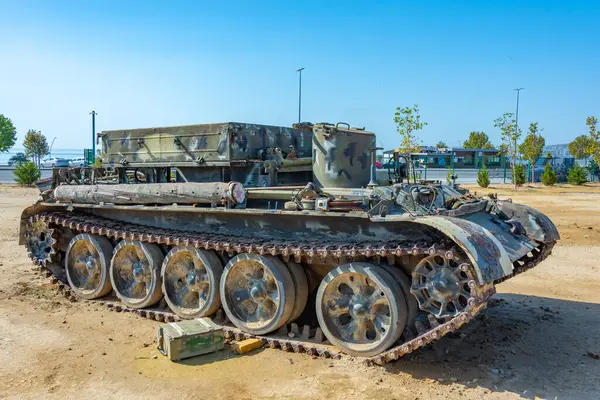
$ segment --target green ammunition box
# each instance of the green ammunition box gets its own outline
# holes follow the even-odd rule
[[[215,352],[224,348],[224,336],[222,327],[216,324],[211,320],[207,318],[200,318],[198,319],[188,320],[172,323],[162,326],[157,329],[157,337],[158,349],[172,361],[175,361],[200,355]]]

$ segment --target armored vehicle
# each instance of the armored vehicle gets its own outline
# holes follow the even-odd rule
[[[20,238],[35,263],[48,272],[69,295],[99,301],[115,310],[135,312],[144,316],[168,321],[211,316],[223,324],[227,339],[257,337],[273,347],[335,357],[345,353],[382,365],[456,330],[483,309],[498,283],[531,268],[548,256],[560,234],[547,216],[527,206],[501,200],[497,196],[479,197],[454,185],[410,180],[409,166],[399,155],[379,180],[375,173],[375,134],[343,123],[298,124],[288,127],[232,123],[100,132],[103,166],[95,168],[54,168],[51,187],[43,190],[39,201],[22,212]]]

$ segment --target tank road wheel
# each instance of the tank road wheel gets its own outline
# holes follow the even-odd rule
[[[392,276],[395,280],[400,286],[403,294],[406,301],[407,307],[407,320],[406,327],[411,328],[415,326],[416,319],[419,308],[419,305],[415,297],[411,292],[411,280],[404,272],[401,268],[395,267],[388,265],[382,264],[381,267]]]
[[[290,260],[286,265],[291,274],[294,283],[295,297],[294,306],[290,317],[287,322],[288,323],[294,322],[303,312],[306,306],[309,292],[307,278],[302,266]]]
[[[47,224],[44,221],[39,220],[28,223],[25,235],[26,246],[30,257],[34,262],[45,266],[46,262],[51,261],[51,256],[56,253],[55,247],[56,245],[56,240],[52,237],[54,230],[49,228]]]
[[[226,266],[221,279],[220,288],[222,305],[230,321],[242,331],[257,335],[269,333],[279,328],[288,321],[294,308],[295,300],[295,294],[294,281],[291,274],[283,262],[272,256],[263,256],[252,254],[239,254],[230,260]]]
[[[163,261],[161,274],[162,278],[162,291],[169,306],[180,318],[196,318],[212,315],[221,305],[219,290],[219,282],[223,269],[222,263],[214,252],[189,247],[178,246],[171,249]]]
[[[122,240],[115,248],[111,262],[110,277],[113,288],[121,301],[126,305],[133,308],[145,308],[158,302],[162,296],[160,270],[164,257],[158,245],[136,241]]]
[[[357,262],[340,266],[333,270],[324,278],[319,287],[316,298],[317,316],[321,329],[332,344],[355,356],[374,356],[384,351],[400,338],[407,320],[407,305],[400,286],[389,273],[380,268],[364,262]]]
[[[421,309],[432,314],[438,318],[453,317],[457,315],[467,307],[471,294],[470,282],[475,283],[474,270],[469,262],[461,262],[436,255],[426,257],[418,263],[413,272],[411,291],[416,298]]]
[[[110,262],[113,250],[112,246],[107,238],[100,236],[85,234],[78,234],[70,242],[66,251],[65,264],[65,268],[68,281],[73,291],[79,296],[85,299],[95,299],[103,296],[109,293],[112,289],[109,275]]]

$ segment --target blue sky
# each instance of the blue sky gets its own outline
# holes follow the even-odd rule
[[[303,67],[303,120],[315,122],[345,122],[377,132],[379,143],[390,149],[400,143],[393,121],[394,107],[420,104],[422,119],[430,124],[419,135],[425,143],[441,141],[456,146],[473,130],[485,130],[496,145],[501,138],[492,121],[506,111],[515,112],[515,87],[522,87],[519,120],[521,127],[538,120],[549,144],[565,143],[586,131],[585,116],[600,115],[600,2],[532,1],[461,1],[452,5],[445,1],[402,2],[302,1],[289,2],[79,1],[0,1],[0,112],[13,120],[19,132],[19,147],[27,128],[41,129],[58,148],[89,147],[91,141],[90,110],[98,111],[97,130],[236,121],[289,126],[297,120],[298,76],[296,69]]]

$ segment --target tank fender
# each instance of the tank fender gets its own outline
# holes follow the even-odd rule
[[[547,216],[535,209],[525,205],[512,203],[511,201],[497,201],[496,206],[511,219],[517,220],[524,228],[529,238],[538,242],[547,243],[551,243],[560,239],[560,235],[556,227],[553,223]]]
[[[481,226],[470,221],[454,217],[432,216],[427,216],[414,221],[414,222],[426,225],[436,229],[453,240],[460,248],[464,250],[476,269],[477,276],[481,284],[489,283],[513,273],[513,266],[507,252],[499,241],[494,237],[490,231]]]

